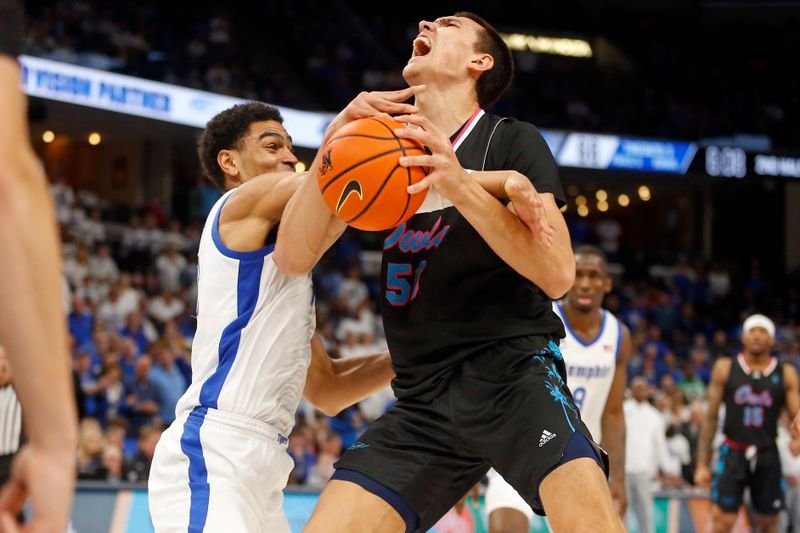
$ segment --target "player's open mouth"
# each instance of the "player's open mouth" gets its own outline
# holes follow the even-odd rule
[[[431,45],[430,41],[427,37],[420,35],[413,42],[413,52],[412,57],[418,57],[426,55],[431,51]]]

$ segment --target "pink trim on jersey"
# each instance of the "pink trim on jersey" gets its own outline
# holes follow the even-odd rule
[[[484,110],[478,107],[468,120],[466,124],[456,138],[452,143],[453,150],[456,151],[469,134],[474,128],[481,116],[485,114]]]
[[[778,362],[776,357],[771,357],[770,362],[767,366],[763,371],[762,374],[764,377],[768,376],[776,369]],[[752,372],[752,370],[747,363],[742,353],[739,353],[737,357],[739,363],[746,374],[750,375]]]

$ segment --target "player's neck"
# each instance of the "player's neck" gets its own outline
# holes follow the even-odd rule
[[[471,93],[469,87],[451,87],[445,91],[430,87],[417,95],[415,102],[420,114],[426,117],[439,129],[451,137],[466,122],[479,106],[474,97],[474,89]]]
[[[750,368],[754,370],[762,370],[770,364],[771,360],[771,355],[768,351],[761,354],[753,354],[743,349],[742,354],[745,361]]]

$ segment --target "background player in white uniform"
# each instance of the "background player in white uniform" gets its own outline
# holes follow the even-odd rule
[[[297,159],[277,108],[253,102],[228,109],[210,121],[197,147],[206,175],[226,192],[211,209],[201,237],[198,266],[198,326],[192,349],[193,382],[177,405],[175,421],[163,435],[157,447],[149,481],[149,505],[156,531],[289,532],[282,508],[282,492],[293,464],[285,449],[302,393],[326,414],[333,414],[386,386],[394,375],[387,353],[331,361],[314,331],[315,323],[311,276],[287,277],[278,271],[272,259],[277,227],[284,208],[303,176],[293,172]],[[408,90],[392,93],[362,94],[342,113],[332,129],[350,120],[384,111],[409,112],[401,102],[413,94]]]
[[[567,367],[567,384],[581,412],[581,417],[594,437],[608,452],[610,461],[610,487],[617,511],[624,517],[627,504],[624,481],[625,427],[623,408],[624,392],[627,380],[626,367],[632,348],[630,332],[624,324],[602,307],[603,297],[611,291],[612,281],[608,273],[606,258],[602,251],[592,246],[581,246],[575,249],[576,271],[576,282],[562,302],[554,302],[554,309],[565,324],[566,336],[559,345]],[[527,533],[533,512],[518,493],[496,472],[490,471],[486,499],[486,506],[491,533]]]

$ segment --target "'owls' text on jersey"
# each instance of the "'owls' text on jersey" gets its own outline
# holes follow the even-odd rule
[[[565,325],[566,337],[560,341],[560,350],[564,358],[567,370],[567,385],[572,392],[575,403],[579,406],[582,420],[589,429],[596,442],[601,442],[601,419],[613,381],[616,364],[621,348],[622,333],[621,322],[611,313],[602,308],[602,321],[596,338],[588,343],[577,336],[570,325],[562,305],[558,302],[554,302],[553,307]]]
[[[200,242],[198,265],[198,287],[197,332],[192,345],[192,383],[179,402],[176,411],[177,415],[195,408],[210,408],[256,419],[269,424],[286,436],[294,425],[294,414],[301,398],[310,359],[310,342],[315,326],[312,285],[310,276],[288,277],[279,272],[272,259],[273,243],[255,251],[239,252],[231,250],[224,245],[218,233],[219,215],[225,203],[234,191],[229,191],[218,200],[208,216]]]

